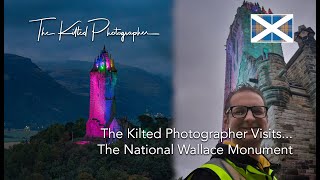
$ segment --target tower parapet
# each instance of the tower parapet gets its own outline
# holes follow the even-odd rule
[[[308,46],[312,46],[316,45],[316,42],[314,38],[315,32],[309,27],[307,28],[303,25],[302,25],[298,27],[298,31],[294,33],[294,40],[298,43],[299,47],[302,47],[306,45]]]
[[[288,77],[297,84],[303,88],[310,97],[311,104],[314,111],[316,110],[316,41],[314,38],[315,32],[309,27],[307,28],[302,24],[295,33],[295,41],[299,44],[299,48],[289,61],[286,66],[288,70]]]
[[[262,7],[261,8],[258,2],[254,3],[250,2],[244,0],[242,6],[240,7],[244,7],[249,10],[253,13],[264,14],[272,14],[272,12],[270,8],[269,8],[267,12],[262,5]]]

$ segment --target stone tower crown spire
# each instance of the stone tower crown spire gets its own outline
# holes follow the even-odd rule
[[[294,33],[294,40],[298,43],[299,47],[301,47],[307,44],[310,45],[313,43],[315,44],[315,40],[314,38],[315,32],[309,27],[307,28],[303,25],[302,25],[298,27],[298,31]]]

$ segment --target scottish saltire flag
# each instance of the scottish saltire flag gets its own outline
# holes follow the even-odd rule
[[[292,43],[293,41],[293,14],[251,14],[251,43],[281,43],[285,42]]]

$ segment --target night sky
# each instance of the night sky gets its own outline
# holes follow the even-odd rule
[[[111,53],[116,62],[139,67],[150,72],[167,76],[171,76],[172,72],[172,2],[168,0],[158,0],[152,1],[146,0],[132,1],[128,0],[106,1],[95,0],[89,1],[82,0],[74,1],[52,0],[46,1],[37,0],[29,1],[5,0],[4,3],[4,53],[11,53],[30,58],[34,61],[63,61],[70,60],[93,61],[105,44],[107,50]],[[106,37],[106,31],[96,35],[93,43],[91,40],[92,23],[87,23],[88,19],[103,18],[109,19],[110,23],[110,31],[117,27],[124,31],[136,31],[138,27],[142,31],[160,33],[160,36],[143,36],[135,37],[135,42],[132,42],[132,36],[127,36],[122,44],[120,40],[120,36],[110,36]],[[88,25],[88,37],[80,36],[76,37],[64,35],[59,42],[57,33],[60,31],[60,24],[63,20],[63,30],[70,26],[78,20],[82,21],[78,25],[84,30]],[[40,22],[28,22],[32,20],[49,17],[56,17],[56,20],[48,20],[43,22],[43,26],[47,32],[55,32],[57,35],[41,37],[39,43],[37,39]],[[96,23],[96,29],[106,27],[106,22],[100,21]]]

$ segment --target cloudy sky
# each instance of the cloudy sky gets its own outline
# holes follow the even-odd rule
[[[150,72],[165,75],[171,75],[172,69],[172,2],[168,0],[153,0],[155,1],[143,0],[136,1],[126,0],[109,1],[93,0],[89,1],[83,0],[74,1],[54,0],[43,1],[41,0],[21,1],[15,0],[4,0],[4,53],[12,53],[30,58],[35,61],[59,61],[72,60],[93,61],[103,47],[104,44],[117,62],[142,68]],[[96,18],[106,18],[110,20],[110,30],[116,27],[122,29],[122,31],[136,31],[139,26],[140,31],[156,32],[161,36],[144,36],[136,37],[134,44],[131,37],[126,37],[124,43],[120,42],[120,37],[106,37],[104,33],[97,34],[93,43],[91,40],[91,36],[85,37],[62,36],[62,40],[58,41],[58,35],[43,37],[37,43],[37,38],[39,26],[39,22],[30,23],[29,20],[39,19],[48,17],[56,17],[56,20],[49,20],[42,22],[46,31],[58,33],[60,30],[60,24],[63,20],[63,29],[67,28],[80,19],[80,25],[83,30],[88,24],[90,32],[92,28],[92,23],[87,23],[88,20]],[[105,23],[101,21],[96,23],[96,29],[104,27]]]
[[[222,126],[222,116],[224,89],[224,83],[226,54],[224,46],[229,33],[229,28],[233,21],[238,7],[242,5],[243,0],[204,0],[200,1],[186,0],[176,0],[174,4],[174,18],[173,22],[174,26],[174,63],[174,87],[175,93],[174,97],[175,127],[181,131],[185,130],[202,131],[220,131]],[[271,8],[273,13],[284,14],[294,14],[294,32],[297,30],[298,26],[303,24],[307,27],[311,27],[316,33],[316,11],[315,0],[260,0],[251,2],[257,2],[266,9]],[[176,151],[175,156],[175,161],[176,177],[186,176],[193,170],[209,160],[210,156],[200,155],[179,155]],[[181,139],[177,139],[175,144],[190,144],[194,145],[200,143],[208,147],[216,146],[217,140],[212,140],[204,144],[199,140]],[[283,48],[284,58],[286,62],[290,59],[298,47],[296,43],[290,44],[283,44]]]

